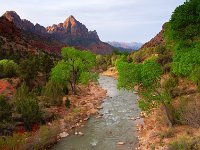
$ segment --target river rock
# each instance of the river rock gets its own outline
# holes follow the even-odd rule
[[[78,132],[79,135],[83,136],[84,134],[82,132]]]
[[[61,132],[59,136],[62,138],[67,137],[69,134],[66,132],[62,132],[62,134]]]
[[[103,109],[103,107],[102,106],[98,106],[97,109]]]
[[[82,120],[86,121],[89,120],[89,117],[85,118]]]
[[[126,143],[124,142],[118,142],[115,144],[120,145],[124,145]]]
[[[86,106],[87,109],[94,109],[94,105],[91,103],[87,103]]]
[[[96,109],[92,109],[88,111],[90,112],[88,113],[93,114],[95,114],[99,111]]]
[[[95,117],[97,119],[99,119],[103,117],[100,115]]]
[[[79,103],[82,105],[86,105],[87,103],[87,102],[83,100]]]
[[[135,118],[130,118],[130,119],[135,121],[137,119]]]

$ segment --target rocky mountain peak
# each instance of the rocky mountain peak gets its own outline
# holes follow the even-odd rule
[[[73,15],[71,15],[64,21],[76,22],[77,22],[77,21]]]
[[[14,11],[7,11],[2,15],[5,17],[10,21],[12,21],[15,17],[17,19],[21,19],[19,15]]]
[[[8,22],[13,23],[14,26],[24,33],[24,34],[30,36],[27,38],[33,38],[36,34],[36,37],[39,36],[38,40],[39,39],[45,38],[45,42],[48,43],[53,41],[51,40],[57,41],[53,43],[59,43],[59,41],[62,46],[64,42],[65,45],[71,46],[80,47],[80,49],[88,49],[94,52],[95,53],[109,53],[111,52],[113,47],[105,43],[104,43],[100,40],[96,31],[89,31],[86,26],[77,20],[76,20],[74,16],[69,16],[63,23],[55,24],[46,28],[38,24],[35,24],[35,25],[31,22],[25,19],[21,19],[19,15],[16,12],[12,11],[7,11],[3,16],[4,19],[8,20]],[[36,42],[32,45],[39,45],[44,44],[44,42],[33,39],[35,40],[32,41]],[[46,46],[45,49],[47,49]]]
[[[68,28],[72,28],[78,25],[79,24],[80,24],[72,15],[70,16],[64,21],[63,26],[63,27],[67,29]]]
[[[14,11],[7,11],[3,14],[3,18],[4,17],[11,22],[13,22],[17,27],[21,29],[23,25],[22,21],[19,15]]]
[[[42,26],[38,24],[34,25],[33,23],[28,20],[24,19],[21,19],[19,15],[14,11],[6,11],[3,16],[5,18],[11,22],[19,29],[21,29],[28,32],[32,32],[40,35],[45,36],[47,35],[47,33],[46,29]]]

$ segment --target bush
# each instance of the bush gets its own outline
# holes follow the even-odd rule
[[[167,138],[171,138],[175,136],[175,134],[173,128],[168,129],[167,131],[160,133],[160,138],[162,139]]]
[[[172,29],[174,39],[192,39],[199,35],[200,31],[200,27],[199,25],[200,21],[199,17],[200,13],[200,1],[198,0],[189,0],[182,5],[176,8],[172,16],[170,21],[171,23],[171,31]]]
[[[181,138],[176,141],[170,143],[169,146],[169,150],[199,150],[200,148],[200,139],[199,137],[193,138],[183,137]]]
[[[10,121],[11,120],[12,112],[12,107],[8,102],[8,100],[5,96],[1,95],[0,96],[0,121]]]
[[[33,125],[37,123],[40,123],[41,119],[41,111],[39,106],[38,103],[36,96],[29,92],[29,90],[27,86],[26,86],[24,82],[17,90],[16,94],[14,96],[14,100],[16,103],[17,108],[17,112],[21,114],[26,128],[29,130],[33,129],[32,128],[32,124]]]
[[[33,56],[20,62],[19,67],[19,74],[20,78],[24,80],[30,88],[30,82],[34,80],[36,77],[38,73],[39,68],[39,64],[38,60],[36,56],[34,58]]]
[[[200,127],[200,105],[198,101],[199,100],[195,100],[191,101],[185,100],[186,101],[182,102],[181,111],[182,109],[181,114],[182,122],[184,123],[192,126],[198,128]]]
[[[8,103],[8,99],[4,96],[0,96],[0,135],[8,135],[12,134],[12,132],[14,127],[12,123],[12,108],[11,104]]]
[[[13,134],[13,136],[10,136],[0,137],[0,149],[5,150],[15,150],[24,149],[25,141],[25,140],[27,137],[27,135],[25,134]]]
[[[51,105],[55,105],[58,106],[62,104],[63,100],[64,93],[63,90],[63,86],[55,82],[50,80],[43,89],[42,92],[42,96],[43,96],[45,101]]]
[[[18,66],[13,60],[9,60],[5,59],[4,60],[0,60],[0,78],[6,78],[6,77],[8,78],[17,76]]]
[[[67,97],[67,101],[66,99],[65,104],[66,108],[70,108],[71,104],[69,99]]]

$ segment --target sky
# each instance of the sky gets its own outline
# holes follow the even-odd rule
[[[137,42],[144,43],[148,41],[156,35],[161,29],[163,24],[169,20],[172,13],[176,7],[184,3],[186,0],[33,0],[0,0],[0,14],[3,15],[7,11],[11,10],[15,11],[19,14],[22,19],[26,19],[34,23],[38,23],[46,27],[51,25],[56,24],[63,22],[68,17],[72,15],[79,21],[85,25],[90,30],[96,30],[101,40],[105,42],[108,41],[131,42]]]

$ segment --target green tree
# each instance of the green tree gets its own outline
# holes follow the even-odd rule
[[[198,0],[191,0],[184,3],[184,4],[176,8],[172,16],[170,21],[171,25],[171,30],[173,34],[174,39],[178,39],[176,40],[182,39],[187,40],[185,39],[190,39],[194,40],[196,36],[199,36],[200,30],[200,1]]]
[[[42,91],[42,95],[45,99],[46,101],[52,105],[60,106],[61,105],[63,101],[62,101],[64,94],[63,90],[63,86],[58,82],[54,82],[51,80],[50,80],[43,89]]]
[[[30,56],[26,59],[21,61],[19,65],[19,74],[22,80],[23,79],[29,87],[31,87],[31,83],[36,77],[38,73],[39,69],[39,64],[38,57],[36,56]]]
[[[195,70],[196,70],[195,68],[200,66],[200,53],[199,48],[200,50],[200,44],[198,44],[193,48],[185,48],[183,47],[181,51],[177,50],[173,58],[172,68],[172,72],[176,74],[177,75],[184,76],[188,76]]]
[[[30,93],[28,88],[24,82],[17,90],[16,94],[14,96],[14,100],[16,104],[17,110],[17,112],[21,114],[26,128],[29,130],[31,130],[32,125],[36,123],[40,123],[41,117],[41,112],[37,99],[33,93]]]
[[[45,53],[41,53],[41,55],[40,53],[38,57],[39,65],[39,71],[44,75],[46,79],[48,78],[52,68],[53,68],[54,64],[54,62],[53,58],[49,55]]]
[[[174,123],[173,116],[171,110],[170,103],[171,98],[166,89],[170,89],[167,85],[168,88],[161,88],[160,79],[161,79],[162,71],[161,66],[153,59],[149,59],[151,60],[146,60],[143,64],[139,64],[129,63],[121,61],[117,62],[117,68],[119,73],[118,82],[118,87],[121,88],[132,89],[136,86],[138,86],[138,90],[139,90],[143,97],[143,99],[139,101],[139,106],[144,110],[151,111],[152,108],[162,104],[165,113],[169,124],[171,127]]]
[[[12,122],[13,124],[12,119],[12,106],[9,102],[9,101],[5,96],[1,95],[0,96],[0,135],[7,135],[12,133],[13,127]]]
[[[0,77],[3,78],[8,77],[8,78],[12,77],[17,76],[18,66],[13,60],[2,59],[4,60],[0,60]]]
[[[76,85],[81,82],[88,83],[92,76],[93,77],[94,77],[93,72],[92,74],[91,70],[95,65],[96,60],[96,56],[90,52],[88,51],[79,51],[72,47],[65,47],[67,48],[63,48],[61,53],[62,55],[62,60],[52,69],[51,76],[51,80],[65,84],[69,83],[71,87],[73,94],[76,94]]]

